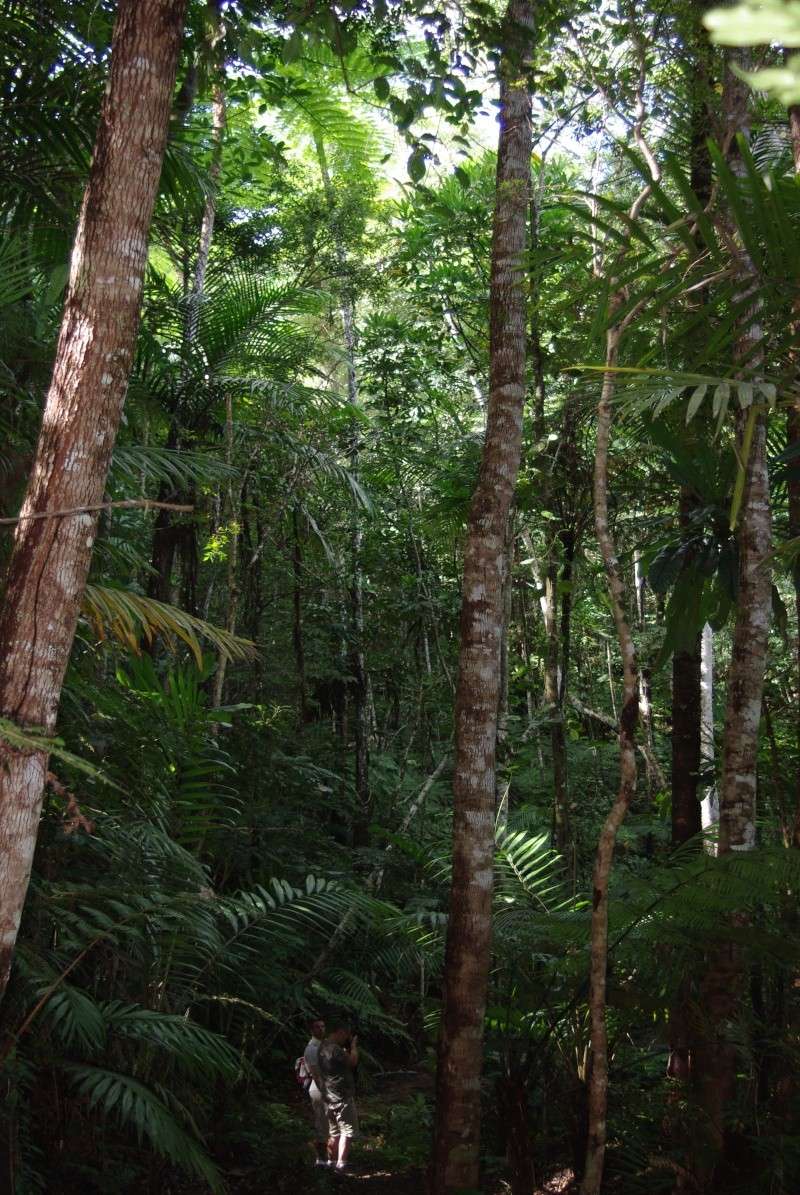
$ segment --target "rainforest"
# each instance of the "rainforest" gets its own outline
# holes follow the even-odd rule
[[[0,0],[0,1191],[19,1195],[798,1195],[800,1169],[800,5],[786,0],[718,5],[691,0]]]

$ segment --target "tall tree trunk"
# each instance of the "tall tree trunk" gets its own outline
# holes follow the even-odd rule
[[[581,1195],[600,1195],[606,1147],[608,1088],[608,1040],[606,1020],[607,957],[608,953],[608,889],[616,838],[634,795],[637,781],[635,735],[639,711],[638,672],[633,638],[625,606],[624,585],[608,520],[608,459],[615,375],[612,371],[618,362],[620,328],[615,326],[608,330],[606,362],[610,370],[605,374],[598,413],[594,492],[595,524],[597,538],[604,564],[623,664],[623,697],[618,726],[620,776],[617,796],[601,830],[593,873],[590,972],[590,1028],[591,1050],[588,1099],[588,1129],[585,1167]]]
[[[97,520],[91,513],[52,519],[31,517],[44,511],[90,507],[101,502],[114,443],[122,412],[137,334],[151,218],[166,141],[186,0],[120,0],[113,36],[109,84],[103,102],[91,169],[77,228],[64,313],[40,435],[14,543],[0,625],[0,713],[20,725],[52,733],[90,561]],[[31,870],[47,764],[47,753],[20,750],[0,745],[0,998],[5,990]]]
[[[672,663],[671,717],[672,725],[671,810],[671,839],[673,847],[680,847],[702,830],[702,811],[698,795],[699,775],[702,763],[703,695],[702,691],[703,637],[698,632],[689,648],[674,653]],[[689,27],[687,38],[694,51],[690,61],[687,81],[691,104],[691,126],[689,151],[690,185],[701,206],[706,207],[710,201],[713,179],[708,140],[711,135],[712,53],[702,21],[705,2],[687,9]],[[670,1010],[668,1076],[684,1085],[693,1078],[693,1066],[698,1040],[696,1020],[691,1009],[692,985],[697,976],[697,962],[692,958],[689,970],[683,975]],[[689,486],[681,486],[678,497],[678,517],[682,535],[688,535],[692,512],[699,502],[695,493]],[[707,290],[701,289],[691,301],[698,310],[708,301]],[[685,1087],[670,1093],[670,1103],[685,1097]],[[679,1175],[675,1191],[686,1190],[686,1176]]]
[[[541,339],[540,316],[540,286],[541,272],[539,259],[541,212],[543,203],[546,169],[544,160],[540,160],[536,185],[531,184],[530,205],[530,311],[529,315],[530,329],[530,350],[533,368],[533,436],[540,449],[545,434],[545,388],[544,355]]]
[[[570,839],[569,801],[567,787],[567,761],[561,679],[561,638],[558,617],[558,570],[555,544],[552,545],[547,574],[545,578],[546,615],[545,622],[546,637],[545,658],[545,700],[549,708],[551,749],[553,772],[553,840],[556,851],[567,857]]]
[[[794,477],[788,481],[788,538],[800,538],[800,478]],[[794,847],[800,848],[800,707],[797,716],[796,739],[798,762],[795,784],[795,814],[792,838]],[[800,177],[800,105],[792,105],[789,110],[789,120],[795,175]],[[800,690],[800,560],[795,560],[792,575],[795,598],[795,608],[797,631],[796,658],[796,672],[798,688]],[[800,444],[800,407],[796,403],[787,413],[787,446],[796,447]],[[796,302],[797,321],[796,326],[800,332],[800,302]]]
[[[621,320],[616,317],[627,293],[616,285],[612,272],[606,343],[606,366],[598,408],[593,495],[596,536],[604,566],[623,669],[623,694],[618,723],[620,770],[618,792],[600,833],[593,872],[590,960],[590,1070],[588,1080],[588,1124],[585,1166],[580,1195],[599,1195],[602,1184],[607,1134],[608,1080],[608,1038],[606,1015],[608,948],[608,892],[616,839],[636,791],[637,777],[635,736],[639,713],[639,678],[634,641],[626,608],[625,589],[609,520],[608,465],[615,382],[621,341],[638,311],[633,307]],[[647,53],[645,44],[636,25],[634,7],[625,6],[639,65],[635,120],[632,133],[654,183],[660,179],[660,169],[644,136]],[[627,218],[632,222],[638,218],[652,188],[647,183],[631,205]],[[612,270],[624,268],[624,246]]]
[[[218,77],[212,89],[211,156],[208,174],[209,186],[204,200],[195,266],[191,284],[186,295],[183,333],[184,377],[189,375],[191,368],[189,359],[198,331],[217,210],[217,200],[227,117],[227,109],[224,80],[224,64],[220,61],[217,67]],[[154,522],[151,568],[148,590],[149,595],[166,603],[173,600],[172,576],[177,550],[182,546],[196,549],[194,524],[189,529],[190,543],[186,545],[186,528],[176,524],[174,515],[168,509],[160,509]],[[180,448],[182,433],[182,396],[180,394],[167,437],[167,448]],[[208,52],[213,55],[224,34],[223,21],[218,11],[216,21],[207,41]],[[160,499],[193,503],[193,496],[185,492],[174,493],[169,483],[161,486]]]
[[[512,613],[514,548],[516,537],[514,529],[514,518],[513,504],[507,520],[504,550],[504,566],[502,586],[502,605],[503,615],[500,654],[500,681],[498,707],[495,787],[496,795],[496,822],[505,829],[508,822],[510,781],[504,780],[502,775],[507,758],[510,675],[509,634]]]
[[[480,472],[469,515],[463,577],[459,671],[456,695],[452,886],[444,972],[445,980],[437,1077],[436,1125],[431,1178],[434,1195],[445,1195],[479,1187],[479,1150],[483,1027],[490,965],[494,843],[495,757],[500,677],[500,650],[503,616],[502,588],[506,525],[520,463],[526,380],[526,297],[523,277],[531,154],[531,104],[527,66],[535,34],[531,0],[511,0],[506,14],[502,52],[500,124],[490,283],[490,380],[485,439]]]
[[[564,702],[565,692],[563,667],[567,665],[570,623],[568,597],[565,592],[562,601],[562,616],[560,629],[558,615],[558,570],[555,545],[551,545],[548,555],[547,570],[543,575],[537,558],[534,542],[529,532],[524,530],[522,536],[537,586],[541,591],[540,601],[545,633],[544,672],[544,698],[550,722],[550,734],[553,777],[553,844],[559,852],[568,858],[571,836],[567,779],[567,760],[564,721]],[[565,582],[571,574],[574,547],[568,552],[570,537],[566,532],[564,567],[561,580]]]
[[[371,798],[369,782],[369,727],[368,684],[364,643],[364,588],[362,559],[363,543],[363,526],[359,511],[354,506],[351,527],[349,603],[350,609],[349,668],[353,682],[354,712],[354,779],[356,802],[354,825],[354,846],[367,846],[369,841],[369,825],[371,818]],[[347,260],[345,244],[340,234],[335,229],[334,238],[337,263],[342,273],[340,305],[346,361],[348,402],[353,409],[358,406],[359,398],[355,359],[356,346],[355,305],[353,294],[345,275]],[[330,215],[336,215],[336,198],[323,141],[319,135],[314,135],[315,147]],[[357,476],[360,468],[361,436],[358,422],[353,419],[349,432],[348,458],[351,471]]]
[[[769,561],[772,540],[765,413],[754,405],[740,417],[739,455],[745,467],[745,482],[737,529],[739,559],[736,619],[728,678],[719,801],[719,854],[752,849],[756,846],[756,794],[758,738],[772,600]],[[713,950],[702,986],[702,1003],[708,1024],[697,1058],[697,1080],[706,1123],[710,1158],[724,1158],[726,1109],[735,1087],[737,1048],[726,1027],[735,1019],[744,990],[745,973],[739,949],[730,941]],[[755,277],[743,250],[738,261],[743,277],[742,299],[753,298],[749,309],[743,317],[736,350],[737,361],[744,362],[748,377],[763,361]],[[749,90],[729,69],[726,76],[725,103],[730,133],[746,129]],[[738,154],[731,143],[731,169],[739,170]],[[742,915],[732,910],[733,923],[741,922]],[[707,1163],[706,1178],[714,1167]]]

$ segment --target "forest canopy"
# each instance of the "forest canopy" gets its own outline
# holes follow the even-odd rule
[[[328,1191],[337,1185],[394,1195],[797,1194],[800,1172],[800,5],[568,0],[346,0],[0,0],[0,1188],[14,1195]],[[327,1055],[352,1069],[358,1116],[347,1130]],[[309,1037],[322,1050],[319,1075],[297,1068]]]

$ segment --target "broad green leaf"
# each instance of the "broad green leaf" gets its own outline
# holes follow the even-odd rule
[[[417,147],[410,155],[407,162],[407,168],[409,176],[413,182],[418,183],[422,180],[426,172],[426,153],[423,147]]]

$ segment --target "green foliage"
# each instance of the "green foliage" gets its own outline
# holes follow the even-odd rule
[[[135,366],[107,490],[108,502],[157,500],[193,508],[167,517],[114,506],[103,512],[55,737],[0,719],[0,735],[13,749],[48,752],[58,779],[46,798],[31,890],[2,1019],[0,1136],[20,1195],[37,1191],[315,1190],[309,1134],[290,1076],[311,1016],[350,1016],[362,1033],[367,1161],[418,1173],[428,1160],[433,1109],[420,1093],[380,1110],[380,1071],[429,1069],[439,1025],[451,863],[451,763],[464,528],[480,464],[490,377],[489,268],[496,165],[490,104],[473,125],[499,43],[497,14],[475,4],[444,10],[376,4],[266,8],[246,0],[223,8],[222,40],[211,45],[208,6],[191,3],[170,145],[157,204]],[[592,536],[594,418],[608,329],[623,326],[610,451],[609,518],[624,579],[647,577],[634,634],[651,701],[652,760],[668,772],[672,710],[668,663],[708,621],[714,631],[718,749],[737,592],[737,526],[746,473],[736,428],[757,410],[768,413],[777,565],[797,550],[789,499],[799,451],[783,423],[796,401],[800,202],[782,110],[763,95],[754,100],[751,143],[710,150],[704,191],[702,143],[721,129],[717,80],[728,86],[718,50],[699,66],[697,15],[688,6],[583,6],[538,12],[532,226],[524,263],[531,371],[508,587],[508,694],[499,759],[493,953],[486,1027],[486,1103],[494,1105],[497,1079],[522,1081],[538,1176],[579,1163],[585,1144],[589,908],[596,841],[618,783],[616,731],[622,677],[602,563]],[[704,963],[717,948],[733,949],[752,981],[732,1023],[742,1079],[731,1107],[731,1134],[753,1164],[729,1180],[797,1188],[796,1109],[778,1096],[795,1064],[797,933],[790,902],[800,883],[792,840],[797,771],[794,571],[776,571],[759,785],[759,850],[716,860],[701,841],[670,850],[670,789],[646,769],[617,845],[610,897],[609,1031],[611,1046],[608,1183],[627,1192],[669,1189],[701,1113],[664,1078],[671,1012],[679,995],[702,1025]],[[107,67],[112,3],[1,4],[0,89],[7,118],[0,133],[0,501],[4,518],[18,510],[49,379],[72,236]],[[792,44],[793,4],[727,8],[713,36]],[[663,166],[635,217],[628,213],[649,171],[629,134],[638,129],[638,39],[646,46],[643,135]],[[551,847],[558,728],[563,729],[570,846],[563,859]],[[543,698],[552,645],[541,603],[552,593],[564,690],[559,710]],[[508,1125],[488,1106],[484,1141],[491,1174],[504,1175]],[[219,180],[212,186],[211,98],[221,82],[228,112]],[[202,295],[193,294],[202,210],[214,196],[214,231]],[[792,99],[796,64],[767,60],[753,84]],[[353,773],[354,731],[363,701],[369,750],[367,803]],[[757,311],[758,335],[742,361],[741,328]],[[362,650],[369,678],[365,695],[356,679]]]

